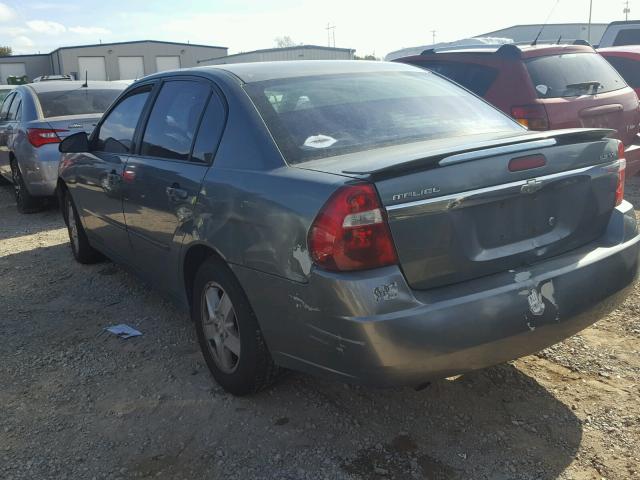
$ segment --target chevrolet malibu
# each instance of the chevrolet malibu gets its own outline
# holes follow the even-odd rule
[[[419,386],[427,381],[486,367],[538,351],[581,330],[614,308],[628,292],[637,275],[639,238],[633,207],[623,199],[625,163],[623,143],[609,137],[611,130],[589,129],[531,132],[467,91],[433,73],[398,63],[296,61],[206,67],[154,74],[132,84],[107,111],[91,135],[81,132],[62,141],[58,186],[74,256],[81,264],[96,261],[104,255],[127,266],[190,311],[204,357],[216,381],[234,395],[252,393],[270,384],[283,367],[366,384]]]

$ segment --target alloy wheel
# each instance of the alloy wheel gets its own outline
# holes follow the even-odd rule
[[[218,368],[225,373],[232,373],[237,369],[240,358],[240,335],[237,317],[231,299],[225,290],[218,284],[210,281],[205,287],[202,295],[201,316],[202,325],[208,348]]]
[[[74,249],[77,252],[79,248],[79,240],[77,224],[76,222],[74,209],[71,201],[68,201],[67,219],[70,236],[71,241]]]

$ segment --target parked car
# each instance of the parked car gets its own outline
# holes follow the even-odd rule
[[[4,100],[0,109],[0,175],[13,182],[17,206],[20,212],[27,213],[38,211],[46,198],[55,196],[58,164],[60,157],[57,144],[69,134],[79,131],[91,132],[97,121],[113,100],[125,89],[126,85],[91,81],[86,88],[82,82],[63,81],[65,82],[46,82],[16,86],[13,91]]]
[[[598,49],[598,52],[616,69],[625,80],[628,85],[635,90],[636,94],[640,97],[640,45],[634,45],[632,46],[614,47]]]
[[[105,114],[91,135],[81,132],[67,137],[60,145],[59,191],[75,259],[86,264],[104,255],[128,266],[190,311],[206,363],[220,385],[234,394],[251,393],[271,383],[281,366],[331,376],[341,380],[386,385],[413,385],[510,360],[536,351],[573,334],[597,320],[625,297],[638,272],[639,239],[633,207],[623,199],[625,154],[621,142],[607,137],[609,130],[587,128],[534,133],[459,86],[427,71],[399,63],[352,61],[291,61],[212,66],[154,74],[132,84]]]
[[[635,20],[633,21],[615,21],[610,23],[604,33],[598,45],[601,48],[616,46],[635,45],[640,45],[640,20]]]
[[[616,130],[615,137],[623,141],[626,150],[627,174],[632,176],[640,170],[640,112],[637,97],[621,76],[588,45],[549,45],[527,46],[508,44],[508,45],[437,50],[427,50],[420,55],[396,60],[432,70],[453,80],[485,99],[531,130],[544,130],[583,127],[612,128]]]
[[[15,87],[14,85],[0,85],[0,104]]]

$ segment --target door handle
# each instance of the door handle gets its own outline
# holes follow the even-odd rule
[[[188,198],[188,192],[180,187],[180,185],[175,182],[172,186],[166,187],[166,192],[169,199],[173,201],[180,200],[184,200]]]

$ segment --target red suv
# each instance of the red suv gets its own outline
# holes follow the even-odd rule
[[[626,46],[603,48],[597,50],[617,70],[627,83],[631,87],[635,90],[637,95],[640,97],[640,46],[635,45],[631,46]]]
[[[640,110],[637,96],[615,69],[588,45],[549,45],[529,46],[506,44],[507,45],[425,50],[422,54],[394,60],[429,69],[449,78],[485,99],[532,130],[541,130],[586,127],[609,128],[616,130],[615,137],[624,142],[628,176],[640,172]]]

